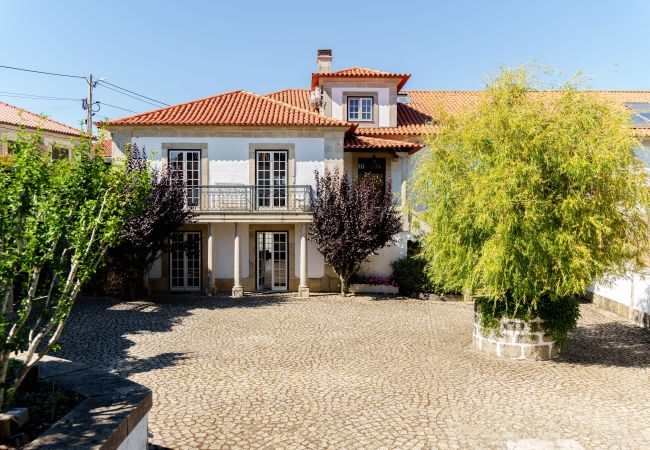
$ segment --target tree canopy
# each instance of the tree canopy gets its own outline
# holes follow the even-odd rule
[[[357,271],[362,261],[392,241],[402,228],[401,217],[393,203],[389,179],[385,186],[374,175],[352,180],[337,171],[326,170],[322,177],[316,172],[316,197],[313,208],[313,220],[309,230],[309,239],[315,243],[318,249],[340,278],[342,295],[347,292],[349,280]]]
[[[613,104],[588,91],[578,91],[578,83],[568,83],[557,91],[537,90],[530,71],[523,69],[504,70],[487,86],[476,107],[457,115],[441,114],[434,132],[425,139],[430,151],[422,157],[415,175],[414,194],[424,210],[421,216],[430,231],[423,239],[423,251],[428,261],[427,271],[436,283],[482,298],[500,299],[533,309],[541,298],[557,299],[583,293],[595,279],[624,273],[631,267],[640,266],[648,249],[648,179],[645,169],[633,152],[639,145],[629,128],[629,114],[622,106]]]
[[[121,231],[127,219],[139,210],[148,192],[148,181],[144,171],[128,172],[119,167],[109,167],[100,159],[92,158],[87,138],[71,151],[70,159],[52,161],[51,153],[42,147],[39,134],[21,134],[13,147],[13,152],[0,164],[0,190],[4,198],[0,206],[0,403],[17,388],[29,369],[57,344],[81,287],[91,278],[103,260],[109,247],[119,242]],[[8,378],[8,369],[11,353],[25,352],[18,373]]]

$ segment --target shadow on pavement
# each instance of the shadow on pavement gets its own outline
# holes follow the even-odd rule
[[[575,364],[629,367],[650,367],[650,330],[638,327],[632,324],[621,322],[610,322],[601,324],[585,325],[580,325],[576,331],[570,335],[566,349],[556,361]]]

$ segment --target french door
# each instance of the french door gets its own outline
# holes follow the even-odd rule
[[[275,150],[267,151],[258,151],[256,153],[256,163],[257,207],[263,209],[286,208],[287,204],[287,152]]]
[[[170,268],[170,289],[173,291],[199,291],[201,284],[201,232],[178,232],[172,234],[171,239]]]
[[[187,189],[187,202],[189,207],[195,207],[199,205],[200,168],[200,150],[169,150],[169,159],[170,175],[173,177],[178,177],[184,181]]]
[[[256,289],[261,290],[286,291],[288,288],[288,236],[287,232],[257,232],[256,247],[257,261],[256,280]]]

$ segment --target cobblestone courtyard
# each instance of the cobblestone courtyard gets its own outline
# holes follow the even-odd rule
[[[524,448],[524,439],[541,439],[567,445],[562,448],[650,448],[650,334],[590,305],[583,305],[579,329],[570,339],[568,352],[554,362],[501,361],[477,352],[471,347],[472,305],[466,303],[318,296],[300,301],[289,296],[271,295],[233,300],[226,298],[189,297],[179,296],[155,302],[141,301],[120,303],[109,299],[83,299],[78,303],[64,338],[61,356],[110,370],[150,387],[154,393],[154,405],[150,415],[151,442],[161,448],[502,448]]]

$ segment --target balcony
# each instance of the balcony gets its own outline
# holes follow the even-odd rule
[[[282,213],[310,213],[312,204],[312,187],[308,185],[276,186],[228,185],[212,185],[210,186],[191,186],[187,188],[187,204],[189,208],[198,213],[271,213],[275,214]]]

